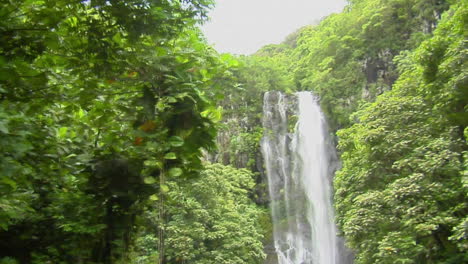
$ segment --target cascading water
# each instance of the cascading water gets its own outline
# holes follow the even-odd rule
[[[331,185],[330,177],[334,170],[332,163],[334,152],[327,142],[327,134],[324,117],[321,111],[316,98],[309,92],[300,92],[296,94],[296,98],[286,96],[278,92],[266,92],[264,99],[264,113],[263,124],[265,132],[261,145],[266,167],[266,172],[268,179],[274,230],[274,241],[279,264],[339,264],[348,263],[345,250],[343,250],[342,241],[337,237],[333,217]],[[292,130],[290,119],[298,118],[293,134],[288,131]]]

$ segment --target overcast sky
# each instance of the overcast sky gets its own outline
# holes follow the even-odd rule
[[[243,54],[247,55],[253,53],[266,44],[277,44],[283,41],[285,37],[302,26],[315,23],[329,14],[341,12],[346,3],[346,0],[216,0],[216,6],[209,14],[211,21],[207,22],[202,28],[209,43],[213,45],[219,52],[227,52],[235,54]]]

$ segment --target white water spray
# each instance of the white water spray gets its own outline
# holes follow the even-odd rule
[[[346,263],[341,240],[337,237],[333,217],[331,182],[330,178],[334,168],[330,165],[334,154],[333,149],[327,143],[327,132],[324,118],[316,98],[310,92],[300,92],[296,94],[297,98],[290,98],[278,92],[267,92],[264,98],[264,114],[263,123],[265,134],[261,144],[267,172],[274,230],[275,249],[278,256],[278,264],[339,264]],[[287,119],[295,114],[298,119],[293,133],[288,133],[292,128]]]

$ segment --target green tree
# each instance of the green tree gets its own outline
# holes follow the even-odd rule
[[[236,169],[232,167],[218,164],[207,164],[200,177],[185,181],[175,179],[168,181],[165,190],[167,197],[167,249],[166,253],[168,262],[175,263],[259,263],[264,259],[262,239],[265,227],[260,220],[265,217],[267,211],[258,207],[250,198],[255,186],[252,173],[245,169]],[[156,242],[157,238],[153,235],[156,228],[159,217],[155,214],[155,210],[147,210],[146,217],[140,220],[149,222],[141,226],[140,237],[133,253],[135,263],[153,263],[152,257],[157,256]]]

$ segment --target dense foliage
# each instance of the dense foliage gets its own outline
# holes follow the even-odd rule
[[[393,59],[402,51],[416,48],[420,42],[429,36],[435,27],[440,16],[448,7],[450,1],[438,0],[353,0],[342,13],[332,15],[323,20],[319,25],[306,27],[300,31],[297,37],[297,46],[292,52],[294,62],[289,65],[298,90],[311,90],[321,97],[322,109],[328,117],[332,129],[338,129],[350,125],[349,115],[356,110],[361,100],[372,101],[378,95],[390,89],[398,75]]]
[[[179,263],[198,263],[202,264],[215,263],[260,263],[263,258],[263,248],[262,241],[264,234],[258,232],[266,229],[262,225],[268,225],[268,212],[264,209],[259,208],[248,196],[255,186],[252,173],[245,169],[240,170],[218,164],[206,165],[206,169],[201,173],[201,177],[183,181],[172,181],[167,184],[167,210],[171,217],[167,224],[168,241],[167,260]],[[137,242],[134,252],[136,263],[155,263],[150,257],[156,253],[155,243],[156,239],[155,234],[158,226],[157,219],[154,215],[155,210],[148,210],[141,221],[149,222],[140,229],[141,236]]]
[[[262,163],[258,158],[259,143],[262,136],[262,125],[261,123],[264,92],[273,90],[290,91],[293,87],[292,81],[288,79],[288,73],[281,67],[285,63],[277,63],[279,58],[275,57],[252,56],[250,57],[238,57],[239,64],[232,68],[230,74],[221,80],[220,85],[224,87],[223,94],[223,99],[217,103],[223,110],[223,116],[218,137],[218,149],[217,156],[214,160],[226,164],[231,164],[239,168],[248,168],[254,171],[261,171]]]
[[[230,57],[220,57],[204,43],[195,25],[204,18],[211,1],[204,0],[182,1],[103,1],[99,0],[83,1],[40,0],[34,1],[5,1],[0,12],[0,150],[0,261],[7,263],[111,263],[130,261],[130,247],[139,239],[139,220],[146,210],[151,210],[154,234],[159,263],[165,263],[175,253],[164,249],[175,246],[179,234],[171,232],[173,194],[166,191],[171,184],[198,177],[203,167],[200,160],[202,148],[209,150],[214,147],[215,127],[219,112],[210,99],[218,94],[215,79],[222,77],[233,62]],[[249,259],[261,258],[257,244],[261,236],[249,229],[244,235],[252,237],[249,245],[257,249]],[[252,214],[243,219],[256,227],[257,210],[252,208]],[[246,191],[235,200],[244,199],[245,207],[249,206]],[[215,257],[225,257],[224,253],[205,257],[206,261],[214,261]],[[190,189],[187,185],[181,192],[190,195]],[[221,223],[225,216],[220,215],[217,221]],[[223,194],[237,190],[225,190]]]
[[[128,1],[0,0],[0,254],[0,263],[259,263],[265,256],[262,243],[271,243],[271,228],[267,211],[255,204],[268,204],[259,145],[263,133],[261,118],[264,91],[279,90],[289,93],[298,90],[310,90],[320,96],[322,107],[338,140],[343,166],[335,178],[335,203],[338,224],[358,263],[468,263],[467,148],[467,61],[468,4],[466,0],[350,0],[344,11],[326,18],[317,25],[306,26],[293,33],[282,44],[265,46],[252,56],[233,58],[230,54],[219,55],[204,42],[196,24],[205,20],[211,0],[132,0]],[[201,163],[202,150],[210,161],[226,165]]]
[[[467,123],[465,108],[468,97],[468,68],[466,34],[468,27],[468,9],[466,4],[461,4],[448,11],[432,37],[413,52],[400,55],[398,61],[401,75],[391,91],[379,96],[375,102],[364,106],[352,116],[358,121],[351,127],[338,132],[343,165],[335,180],[336,193],[335,198],[339,224],[351,247],[356,250],[356,263],[464,263],[468,261],[468,234],[467,219],[468,207],[466,203],[467,186],[466,177],[466,138],[463,130]]]

